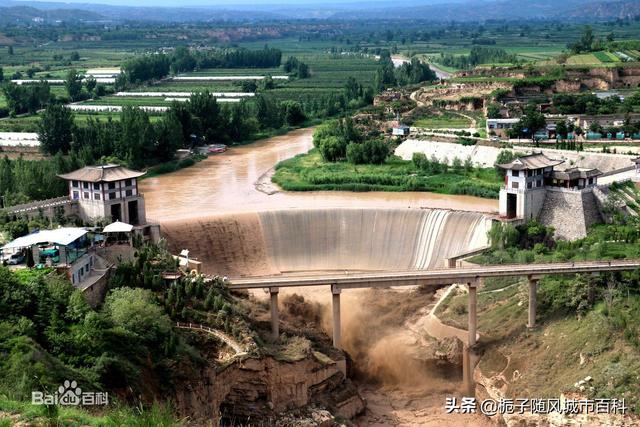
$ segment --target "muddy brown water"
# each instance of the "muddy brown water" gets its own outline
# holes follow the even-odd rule
[[[312,129],[302,129],[244,146],[230,148],[226,153],[212,156],[193,166],[173,173],[143,180],[139,186],[145,198],[147,218],[160,224],[172,250],[188,248],[205,263],[205,272],[234,276],[275,274],[336,269],[363,270],[405,268],[434,268],[443,256],[481,245],[485,234],[484,213],[495,213],[498,201],[466,196],[453,196],[422,192],[275,192],[258,190],[256,184],[268,182],[275,165],[280,161],[308,151],[312,146]],[[444,411],[445,397],[457,393],[458,373],[434,379],[422,387],[411,384],[371,384],[363,381],[358,388],[368,401],[367,414],[358,420],[358,425],[484,425],[484,420],[471,416],[445,416]],[[352,293],[345,294],[343,312],[345,325],[358,304],[347,296]],[[323,289],[318,293],[303,290],[306,295],[328,307],[329,292]],[[381,343],[381,355],[387,354],[388,343]]]
[[[212,156],[193,166],[168,174],[146,179],[140,182],[140,189],[144,196],[148,219],[162,223],[166,220],[192,218],[221,213],[252,212],[279,209],[317,208],[321,207],[372,208],[424,208],[447,209],[481,212],[497,212],[497,201],[469,196],[454,196],[423,192],[372,192],[360,193],[336,191],[292,192],[279,192],[270,195],[257,190],[255,184],[279,162],[312,149],[312,128],[306,128],[243,146],[229,148],[227,152]]]

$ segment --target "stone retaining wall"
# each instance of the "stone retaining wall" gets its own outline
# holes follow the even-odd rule
[[[539,220],[541,224],[554,227],[556,231],[555,235],[559,238],[569,240],[573,240],[585,237],[588,229],[592,224],[603,221],[598,207],[598,203],[591,189],[580,191],[569,190],[557,188],[548,188],[545,200],[539,216]]]

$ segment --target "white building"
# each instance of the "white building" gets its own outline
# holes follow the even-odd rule
[[[84,221],[89,222],[105,218],[111,221],[122,221],[134,225],[141,225],[146,223],[144,200],[143,196],[138,193],[137,178],[145,174],[142,172],[134,171],[118,165],[109,164],[100,166],[90,166],[59,176],[68,181],[70,201],[78,203],[78,216]]]
[[[597,169],[592,169],[573,167],[562,169],[555,168],[565,161],[551,159],[540,153],[535,153],[527,156],[520,157],[507,164],[501,164],[497,166],[505,170],[505,186],[501,189],[499,197],[499,212],[501,217],[508,219],[517,219],[530,220],[538,217],[546,196],[546,189],[561,188],[567,190],[580,190],[596,186],[598,177],[602,173]]]

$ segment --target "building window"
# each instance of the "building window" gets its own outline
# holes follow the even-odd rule
[[[94,193],[94,199],[96,200],[100,200],[101,198],[100,193]]]
[[[530,189],[532,188],[532,182],[530,181],[528,182],[527,183],[527,188]]]
[[[514,189],[518,189],[519,187],[519,183],[517,182],[512,182],[512,188]]]
[[[93,189],[95,190],[99,190],[100,188],[100,184],[98,183],[94,183],[93,185]]]
[[[85,267],[85,272],[88,273],[89,271],[89,264],[86,264]]]
[[[126,179],[125,182],[125,186],[131,186],[132,184],[132,180],[130,179]]]
[[[78,181],[74,180],[72,182],[72,186],[74,187],[78,187],[79,185]]]
[[[84,192],[83,195],[84,199],[88,199],[90,198],[89,193],[90,192]]]
[[[111,182],[108,184],[108,188],[110,189],[114,189],[116,188],[116,184],[115,182]]]
[[[538,180],[536,186],[538,187],[542,187],[542,180]]]
[[[86,182],[81,183],[83,184],[83,188],[85,189],[89,189],[89,184],[90,183]]]
[[[126,195],[127,197],[132,196],[133,193],[131,189],[127,190],[126,191]]]
[[[517,170],[512,170],[512,176],[515,177],[519,177],[519,171]]]
[[[115,192],[110,192],[109,195],[109,199],[112,200],[117,198],[117,193]]]
[[[79,198],[79,192],[77,191],[73,191],[73,200],[78,200]]]

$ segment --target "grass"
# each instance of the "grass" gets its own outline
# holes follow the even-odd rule
[[[174,415],[169,407],[157,404],[147,408],[141,407],[130,407],[119,405],[108,407],[97,412],[90,412],[82,408],[66,406],[55,406],[49,407],[42,405],[36,405],[26,402],[12,400],[0,395],[0,414],[6,414],[4,418],[0,415],[0,427],[7,425],[12,425],[15,421],[28,423],[28,425],[44,425],[76,427],[84,426],[99,427],[145,427],[149,426],[168,427],[180,426],[180,422]]]
[[[354,165],[344,161],[332,163],[324,161],[317,150],[313,149],[309,152],[284,161],[277,165],[273,181],[287,191],[312,191],[325,190],[350,191],[426,191],[444,194],[464,194],[496,199],[502,181],[493,169],[475,169],[469,172],[462,170],[431,175],[417,169],[412,162],[394,158],[388,159],[383,165]]]
[[[449,128],[466,129],[471,127],[471,121],[464,117],[452,114],[445,114],[442,116],[434,116],[417,119],[413,124],[413,126],[431,129]]]
[[[629,407],[636,413],[640,412],[640,387],[635,373],[640,372],[640,352],[626,342],[621,330],[613,326],[613,318],[607,315],[603,303],[599,303],[580,317],[573,313],[565,314],[538,311],[538,328],[531,330],[526,329],[527,315],[527,286],[525,281],[498,293],[483,293],[487,288],[496,287],[487,280],[485,287],[481,288],[478,297],[478,327],[482,356],[479,367],[484,376],[492,376],[502,373],[507,380],[506,397],[558,398],[561,392],[577,392],[574,383],[590,375],[593,379],[584,392],[588,397],[625,398]],[[463,329],[467,329],[467,293],[459,293],[444,302],[436,315],[446,323]],[[544,293],[548,286],[554,285],[543,280],[540,284],[539,294]],[[624,305],[622,298],[617,303]],[[632,295],[631,300],[640,298]]]

